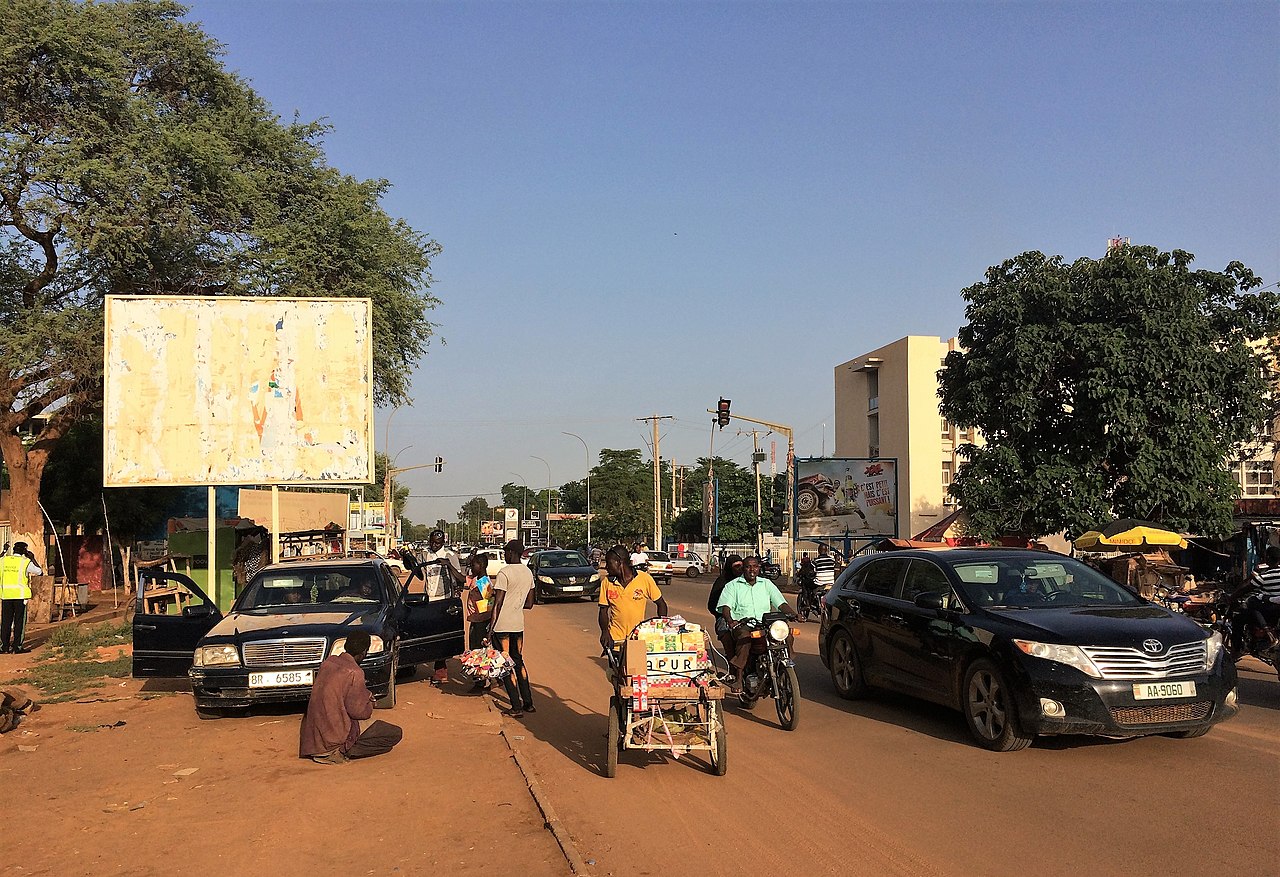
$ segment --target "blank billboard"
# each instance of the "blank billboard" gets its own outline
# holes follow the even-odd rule
[[[368,483],[373,481],[372,310],[369,299],[223,298],[140,296],[107,296],[105,309],[104,486],[177,485],[331,484]]]

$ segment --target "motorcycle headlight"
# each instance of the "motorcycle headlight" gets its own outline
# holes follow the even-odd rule
[[[1015,639],[1014,643],[1020,651],[1033,657],[1055,662],[1073,667],[1093,678],[1101,678],[1101,673],[1085,653],[1077,646],[1051,644]]]
[[[785,620],[776,620],[770,624],[768,631],[770,638],[776,642],[784,642],[787,638],[790,632],[790,626]]]
[[[211,646],[204,646],[197,648],[194,654],[194,666],[201,667],[228,666],[241,664],[236,646],[229,644]]]
[[[1205,660],[1203,668],[1204,672],[1211,672],[1216,663],[1217,659],[1223,648],[1224,642],[1224,638],[1221,631],[1214,631],[1206,640],[1206,649]]]
[[[555,583],[553,578],[548,576],[541,576],[541,575],[537,577],[539,582],[550,585],[552,585]]]
[[[368,655],[373,655],[383,652],[385,647],[384,642],[381,637],[371,634]],[[345,649],[346,637],[336,639],[331,647],[330,656],[336,656],[344,653]]]

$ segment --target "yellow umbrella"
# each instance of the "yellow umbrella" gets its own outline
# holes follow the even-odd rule
[[[1100,531],[1092,530],[1081,535],[1074,543],[1075,547],[1080,550],[1113,550],[1138,549],[1149,547],[1186,548],[1188,543],[1180,534],[1163,528],[1155,524],[1123,518]]]

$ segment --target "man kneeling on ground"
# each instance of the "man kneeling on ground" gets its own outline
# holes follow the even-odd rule
[[[359,721],[371,718],[375,698],[365,684],[365,674],[358,664],[368,653],[370,638],[368,633],[359,630],[348,633],[343,653],[326,658],[317,671],[308,705],[301,724],[300,741],[300,756],[324,764],[341,764],[351,759],[370,757],[387,753],[403,738],[402,728],[380,720],[373,722],[361,733]]]

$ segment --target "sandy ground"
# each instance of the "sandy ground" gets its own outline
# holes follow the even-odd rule
[[[496,866],[517,866],[522,875],[564,875],[569,870],[500,734],[501,717],[489,707],[489,698],[468,696],[463,681],[437,689],[418,679],[401,686],[399,706],[374,716],[403,726],[406,739],[389,756],[325,767],[296,758],[300,710],[283,708],[214,721],[197,720],[189,694],[170,683],[115,680],[79,702],[46,706],[0,740],[0,784],[6,804],[3,875],[235,875],[492,874]],[[0,687],[34,656],[0,655]]]

